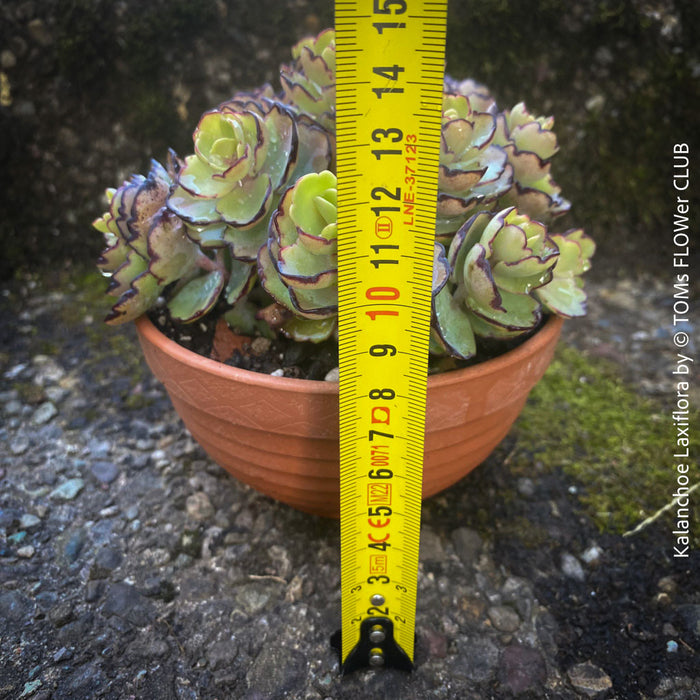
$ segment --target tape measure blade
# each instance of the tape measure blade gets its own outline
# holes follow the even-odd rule
[[[340,369],[341,592],[342,610],[340,653],[344,671],[379,663],[410,669],[414,651],[428,342],[430,327],[432,273],[443,82],[447,0],[337,0],[336,5],[338,237]]]

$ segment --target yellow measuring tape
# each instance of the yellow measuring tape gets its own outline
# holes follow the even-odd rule
[[[340,482],[342,622],[340,651],[343,673],[364,666],[389,666],[410,669],[413,665],[422,481],[426,389],[436,203],[441,123],[447,0],[336,0],[336,94],[340,371]]]

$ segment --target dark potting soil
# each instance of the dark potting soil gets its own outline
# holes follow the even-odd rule
[[[332,369],[338,366],[338,353],[337,344],[332,340],[319,344],[294,342],[282,336],[271,339],[260,337],[250,339],[241,350],[236,349],[224,364],[252,371],[267,374],[283,372],[283,376],[288,377],[318,380],[323,380]],[[220,315],[215,312],[193,323],[185,324],[174,322],[165,308],[150,314],[151,321],[168,337],[189,350],[206,357],[212,356],[216,328]]]
[[[329,372],[339,366],[337,342],[333,339],[320,343],[298,342],[279,335],[272,339],[260,337],[251,339],[241,350],[236,349],[224,363],[239,368],[266,374],[276,373],[281,376],[315,380],[323,380]],[[212,357],[216,327],[221,314],[227,309],[216,310],[196,322],[184,324],[175,321],[171,318],[167,307],[150,312],[149,317],[156,327],[166,336],[191,351],[206,357]],[[534,334],[537,330],[512,340],[480,340],[477,355],[473,358],[465,361],[452,358],[430,358],[429,374],[459,369],[495,358],[519,346]]]

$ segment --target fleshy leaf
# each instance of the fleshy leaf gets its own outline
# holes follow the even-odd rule
[[[316,320],[298,318],[294,318],[285,323],[282,328],[283,332],[289,337],[298,341],[308,341],[316,343],[322,342],[328,339],[334,331],[336,324],[336,317]]]
[[[207,313],[215,304],[224,287],[224,276],[221,271],[216,270],[207,273],[186,283],[167,304],[173,319],[182,322],[192,322]]]
[[[469,317],[465,311],[452,297],[446,287],[433,298],[433,304],[435,327],[444,345],[451,355],[464,359],[468,359],[476,353],[476,342]]]
[[[232,304],[236,302],[250,290],[255,272],[255,267],[253,263],[247,263],[234,259],[231,262],[231,267],[229,279],[225,289],[227,303]]]
[[[256,178],[250,178],[239,182],[236,187],[216,201],[216,209],[222,219],[232,226],[241,226],[252,225],[265,216],[268,211],[269,199],[272,189],[271,178],[266,174],[262,174]]]
[[[537,296],[546,307],[558,315],[565,317],[585,316],[586,312],[586,305],[587,295],[577,284],[575,278],[555,278],[551,282],[537,290]]]

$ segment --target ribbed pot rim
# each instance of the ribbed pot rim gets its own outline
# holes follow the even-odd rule
[[[134,321],[138,332],[146,341],[180,363],[217,377],[257,387],[325,395],[338,394],[338,383],[334,382],[275,376],[231,366],[200,355],[180,345],[163,334],[145,314]],[[537,332],[516,348],[496,357],[475,365],[434,375],[428,376],[428,388],[436,388],[459,381],[474,380],[507,371],[509,367],[516,365],[524,358],[536,354],[550,343],[552,336],[558,335],[563,324],[563,319],[552,315]]]

